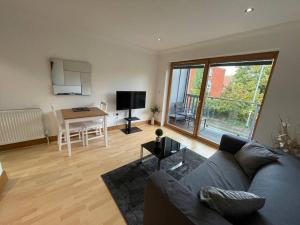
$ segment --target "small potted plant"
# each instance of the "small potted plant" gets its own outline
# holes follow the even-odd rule
[[[156,138],[156,142],[160,142],[161,141],[161,137],[163,134],[163,130],[159,128],[157,129],[156,129],[155,133],[157,137]]]
[[[151,107],[150,111],[152,112],[151,125],[154,125],[155,118],[155,114],[160,112],[160,110],[159,106],[155,105],[156,106]]]

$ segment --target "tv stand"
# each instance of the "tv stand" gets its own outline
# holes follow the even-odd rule
[[[136,127],[131,127],[131,122],[134,121],[141,120],[137,117],[132,117],[131,114],[131,109],[129,109],[129,116],[125,118],[124,118],[127,122],[126,127],[123,129],[120,130],[126,134],[129,134],[138,132],[143,131],[140,128]]]

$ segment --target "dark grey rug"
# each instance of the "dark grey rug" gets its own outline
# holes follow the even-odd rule
[[[148,156],[152,158],[140,165],[139,160],[138,160],[102,175],[102,177],[115,201],[124,217],[128,225],[142,225],[143,223],[144,189],[149,176],[156,171],[157,165],[157,159],[152,156]],[[182,160],[182,155],[179,153],[173,155],[161,161],[161,170],[165,170],[169,174],[178,180],[200,165],[201,163],[205,161],[205,158],[190,150],[187,150],[185,164],[178,168],[172,171],[168,170],[174,166]]]

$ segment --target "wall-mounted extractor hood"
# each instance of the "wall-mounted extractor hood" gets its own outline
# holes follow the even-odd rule
[[[51,67],[51,71],[53,91],[55,95],[91,95],[91,64],[87,62],[77,61],[73,60],[69,60],[54,58],[50,58]]]

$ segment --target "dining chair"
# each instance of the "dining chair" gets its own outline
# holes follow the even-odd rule
[[[53,105],[51,105],[52,113],[56,121],[58,128],[57,144],[59,145],[59,151],[62,151],[62,146],[67,144],[66,137],[66,131],[65,126],[61,118],[59,117],[55,108]],[[70,128],[70,138],[79,136],[77,140],[71,140],[71,144],[74,143],[82,142],[82,143],[84,147],[84,124],[82,123],[71,123],[69,124]]]
[[[98,119],[98,120],[87,122],[86,122],[84,126],[85,128],[85,144],[88,145],[88,141],[94,139],[103,137],[104,121],[103,119]],[[99,107],[102,111],[106,112],[107,110],[107,106],[108,106],[106,102],[101,101]],[[89,135],[94,135],[92,136]]]

